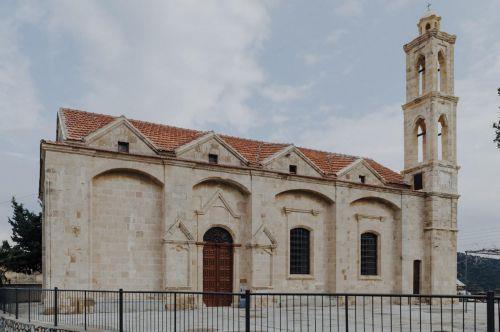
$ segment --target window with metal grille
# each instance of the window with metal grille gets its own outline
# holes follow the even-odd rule
[[[378,258],[377,253],[377,246],[378,238],[376,234],[370,233],[363,233],[361,236],[361,275],[378,275],[377,266],[377,262]]]
[[[302,228],[296,228],[291,230],[290,231],[290,274],[310,274],[310,231]]]
[[[292,174],[297,174],[297,165],[289,165],[289,173]]]
[[[210,154],[208,155],[209,163],[212,164],[218,164],[218,155],[216,154]]]
[[[119,141],[118,144],[118,152],[128,153],[129,151],[129,143],[127,142],[123,142]]]

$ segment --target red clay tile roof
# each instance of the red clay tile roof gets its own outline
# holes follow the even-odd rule
[[[128,119],[130,123],[146,137],[161,151],[172,152],[177,148],[208,133],[204,131],[200,131]],[[66,140],[83,140],[86,136],[116,119],[117,117],[69,109],[61,109],[60,115],[66,132]],[[271,143],[223,135],[219,135],[222,139],[246,159],[247,159],[252,167],[260,167],[263,160],[290,145],[290,144]],[[335,177],[337,172],[360,158],[358,157],[345,155],[299,147],[298,149],[318,167],[326,176]],[[404,183],[401,175],[368,158],[364,158],[373,169],[388,183],[400,185]]]

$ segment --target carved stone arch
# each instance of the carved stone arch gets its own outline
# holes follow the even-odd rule
[[[157,289],[161,287],[162,263],[163,252],[162,245],[164,239],[163,226],[164,215],[163,196],[163,183],[154,176],[141,170],[130,168],[116,167],[102,170],[91,178],[89,200],[88,200],[90,216],[88,228],[89,254],[89,277],[94,287],[110,288],[116,281],[130,289],[136,289],[143,286],[150,290]],[[96,245],[106,240],[109,236],[114,236],[113,245],[115,252],[122,253],[123,264],[112,264],[114,255],[110,255],[108,246]],[[139,284],[142,277],[149,281],[146,286]],[[143,256],[148,254],[148,260],[144,261]]]
[[[143,176],[144,176],[150,179],[156,184],[160,186],[164,185],[163,181],[154,175],[150,173],[143,170],[131,167],[106,167],[108,168],[101,169],[95,172],[91,177],[93,179],[97,178],[101,176],[112,174],[126,174],[128,173],[133,174],[137,174]]]
[[[206,233],[210,231],[211,229],[220,228],[222,229],[229,234],[232,240],[231,244],[232,243],[236,243],[239,241],[236,234],[235,233],[231,228],[226,225],[215,223],[217,224],[211,224],[207,227],[203,229],[200,230],[200,234],[204,237]]]
[[[425,118],[420,115],[415,118],[414,122],[413,131],[413,145],[418,148],[415,150],[416,154],[414,159],[419,162],[427,160],[427,148],[426,150],[427,142],[427,126]]]
[[[417,115],[414,120],[413,123],[414,131],[420,125],[424,125],[425,128],[426,122],[425,118],[421,115]]]
[[[378,231],[374,229],[366,229],[368,230],[364,230],[360,235],[368,233],[374,234],[377,238],[380,238],[381,237],[381,233]]]
[[[228,185],[236,189],[240,192],[245,195],[250,195],[250,191],[247,187],[240,183],[234,180],[226,178],[218,177],[207,177],[197,182],[193,185],[193,189],[203,184],[212,183],[219,183],[223,184]]]
[[[437,85],[438,91],[445,92],[443,93],[448,93],[448,83],[447,66],[446,51],[442,49],[440,49],[437,54],[438,73],[437,74],[438,80]]]
[[[442,122],[443,125],[446,126],[448,125],[448,118],[446,114],[444,113],[440,114],[440,115],[438,119],[439,122]]]
[[[298,224],[289,228],[288,232],[289,232],[294,229],[303,229],[307,230],[310,234],[313,234],[314,230],[311,226],[303,224]]]
[[[421,54],[420,54],[416,57],[415,68],[414,67],[416,83],[415,88],[416,89],[415,94],[417,96],[423,95],[426,91],[425,92],[426,86],[426,59],[425,55]]]
[[[322,193],[311,189],[306,189],[298,188],[296,189],[290,189],[283,191],[280,192],[275,195],[275,198],[279,198],[281,196],[288,194],[292,194],[296,193],[298,194],[302,193],[313,197],[318,197],[322,200],[328,204],[332,204],[334,203],[333,199],[332,199],[325,194]]]
[[[448,133],[448,120],[447,116],[444,113],[439,116],[437,125],[438,129],[438,135],[437,139],[438,145],[438,152],[437,150],[439,160],[447,160],[449,159],[448,148],[448,138],[449,140]]]
[[[402,209],[397,205],[389,200],[386,199],[381,197],[375,196],[366,196],[353,200],[350,204],[351,206],[358,203],[365,202],[373,202],[381,204],[389,208],[394,212],[398,212]]]
[[[233,244],[234,240],[232,235],[231,234],[226,228],[217,226],[218,227],[212,227],[207,230],[204,234],[203,237],[203,242],[224,243]]]

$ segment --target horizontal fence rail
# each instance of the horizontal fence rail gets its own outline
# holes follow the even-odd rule
[[[500,298],[489,292],[485,295],[406,295],[384,294],[328,294],[306,293],[239,293],[175,292],[70,290],[31,288],[0,288],[0,310],[13,318],[59,326],[112,331],[364,331],[500,331]]]

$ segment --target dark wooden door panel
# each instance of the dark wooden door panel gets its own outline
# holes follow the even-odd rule
[[[204,292],[232,292],[233,280],[233,249],[231,245],[223,244],[210,243],[203,246],[203,288]],[[204,303],[208,306],[229,306],[232,302],[232,295],[204,295]]]

